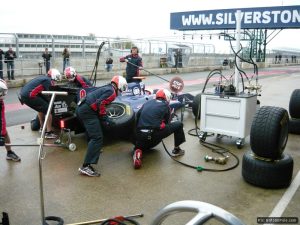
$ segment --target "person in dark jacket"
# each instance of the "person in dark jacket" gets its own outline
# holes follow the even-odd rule
[[[15,51],[12,50],[12,47],[9,47],[9,49],[5,54],[5,60],[7,64],[7,70],[8,80],[12,80],[16,79],[14,77],[14,59],[17,57]]]
[[[54,86],[56,81],[61,81],[61,76],[60,72],[56,69],[49,69],[47,76],[39,76],[33,79],[23,86],[20,93],[21,102],[22,102],[31,108],[38,112],[38,116],[40,123],[42,129],[44,122],[44,118],[47,113],[49,105],[49,100],[41,94],[42,91],[49,91],[50,86]],[[57,137],[52,130],[52,114],[50,113],[47,123],[46,129],[45,138],[49,139],[53,139]]]
[[[51,53],[48,52],[48,48],[45,48],[45,50],[43,54],[42,53],[42,57],[44,60],[44,65],[46,70],[46,74],[47,74],[50,68],[50,60],[52,56]]]
[[[78,74],[74,68],[72,67],[67,67],[64,72],[65,79],[72,83],[77,87],[84,88],[92,87],[92,85],[89,80],[82,76]]]
[[[141,70],[143,66],[142,59],[138,54],[139,52],[137,47],[132,47],[131,50],[131,54],[120,58],[120,62],[125,62],[127,63],[126,70],[126,77],[127,83],[133,82],[137,82],[138,83],[142,81],[139,79],[135,79],[132,77],[136,77],[140,76],[140,68]]]
[[[148,150],[159,144],[163,139],[174,133],[174,148],[172,151],[173,156],[179,156],[185,153],[180,147],[181,144],[185,142],[185,135],[183,129],[183,123],[179,121],[170,122],[171,118],[171,111],[169,106],[169,102],[171,98],[171,94],[168,90],[164,89],[159,89],[156,93],[156,99],[148,100],[137,113],[136,130],[136,141],[134,149],[133,160],[133,164],[135,169],[139,169],[142,165],[142,153],[144,150]]]
[[[78,117],[84,125],[87,134],[88,140],[88,145],[87,150],[82,167],[79,168],[79,172],[83,175],[94,177],[100,176],[100,173],[93,168],[91,164],[97,164],[99,159],[103,143],[103,135],[102,126],[106,126],[108,127],[113,125],[113,121],[106,115],[106,105],[110,104],[114,100],[118,94],[118,91],[125,91],[127,88],[127,83],[125,79],[121,76],[114,76],[112,79],[110,84],[100,87],[91,92],[87,93],[86,97],[81,99],[78,104],[77,108],[76,113]]]
[[[63,71],[64,71],[66,67],[70,66],[70,53],[68,49],[69,48],[64,48],[63,53],[62,51],[63,63]]]
[[[4,52],[1,48],[0,51],[0,79],[4,79],[3,76],[3,58]]]
[[[0,79],[0,114],[1,112],[0,119],[0,146],[5,146],[7,153],[6,159],[9,160],[15,161],[16,162],[20,162],[21,160],[20,158],[15,152],[11,150],[11,146],[4,145],[6,144],[10,144],[10,138],[6,128],[5,108],[4,100],[3,99],[7,93],[8,89],[6,82],[4,80]]]

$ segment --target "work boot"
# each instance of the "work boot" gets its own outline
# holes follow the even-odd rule
[[[172,153],[174,157],[181,156],[185,154],[185,151],[183,150],[179,147],[175,147],[172,151]]]
[[[133,164],[135,169],[139,169],[142,165],[142,150],[138,149],[137,148],[134,152],[133,157]]]

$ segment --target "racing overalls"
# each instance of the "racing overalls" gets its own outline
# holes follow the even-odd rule
[[[77,74],[74,80],[74,83],[76,87],[80,87],[85,88],[91,87],[92,85],[89,80],[82,76]]]
[[[44,96],[40,93],[43,91],[49,91],[50,86],[54,86],[54,84],[50,77],[46,76],[38,76],[30,81],[26,84],[24,86],[21,90],[20,95],[20,101],[33,109],[39,112],[46,114],[48,109],[49,104],[49,100]]]
[[[88,145],[87,150],[84,161],[84,165],[97,164],[100,156],[100,152],[103,144],[103,133],[101,125],[101,120],[107,120],[106,109],[106,105],[110,104],[116,97],[116,92],[112,84],[109,84],[98,88],[91,92],[87,93],[85,100],[81,102],[77,108],[76,113],[79,118],[83,124],[86,130],[88,138]]]
[[[5,111],[5,105],[3,99],[0,99],[0,114],[1,112],[0,121],[0,137],[4,138],[7,134],[6,124]]]
[[[147,150],[152,148],[161,142],[161,140],[165,138],[174,133],[174,144],[176,147],[185,142],[185,135],[183,129],[183,125],[181,121],[177,121],[170,123],[171,111],[168,103],[164,100],[152,99],[145,103],[142,107],[137,113],[136,139],[135,149]]]
[[[142,62],[142,58],[137,54],[131,54],[120,58],[120,62],[125,62],[125,60],[126,58],[129,62],[126,67],[126,79],[127,83],[136,82],[138,83],[142,81],[139,79],[133,79],[133,77],[139,76],[140,71],[139,68],[143,66]],[[130,65],[133,64],[135,65]]]

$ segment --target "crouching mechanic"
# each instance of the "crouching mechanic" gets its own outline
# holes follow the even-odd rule
[[[92,85],[89,80],[82,76],[78,74],[74,68],[72,67],[67,67],[64,72],[65,77],[69,82],[74,83],[74,84],[76,87],[85,88],[92,87]]]
[[[127,88],[127,83],[125,79],[121,76],[114,76],[111,81],[111,83],[104,86],[100,87],[93,91],[88,93],[85,98],[79,101],[76,113],[78,117],[84,125],[87,134],[88,140],[88,145],[87,150],[82,167],[78,168],[81,174],[93,177],[100,176],[100,173],[95,170],[90,164],[97,164],[99,159],[103,143],[103,135],[102,126],[106,126],[109,127],[114,125],[114,122],[107,116],[106,111],[106,105],[110,104],[115,99],[118,94],[118,91],[125,91]]]
[[[54,86],[56,81],[61,81],[61,76],[60,72],[56,69],[49,69],[47,76],[39,76],[33,79],[26,84],[24,86],[21,90],[20,95],[20,101],[28,106],[38,112],[38,118],[42,129],[44,122],[44,118],[47,113],[49,105],[49,101],[46,97],[42,95],[42,91],[49,91],[50,86]],[[52,115],[50,112],[46,127],[45,138],[49,139],[53,139],[57,137],[52,130]]]
[[[8,88],[5,81],[1,79],[0,80],[0,110],[1,114],[0,121],[0,146],[4,146],[6,144],[10,144],[10,138],[6,128],[5,108],[5,107],[3,99],[6,94],[7,94],[8,90]],[[14,152],[12,151],[10,146],[5,146],[6,150],[7,150],[7,154],[6,158],[7,160],[11,160],[17,162],[21,161],[20,157]]]
[[[184,155],[185,152],[179,146],[186,141],[185,136],[183,129],[183,123],[179,121],[170,122],[171,118],[171,110],[169,104],[171,97],[171,93],[166,89],[159,89],[156,93],[156,99],[150,100],[143,105],[141,109],[137,112],[136,133],[136,141],[134,149],[133,160],[133,164],[135,169],[139,169],[142,165],[142,153],[144,150],[148,150],[159,144],[163,139],[174,133],[174,148],[172,151],[173,156],[177,156]]]

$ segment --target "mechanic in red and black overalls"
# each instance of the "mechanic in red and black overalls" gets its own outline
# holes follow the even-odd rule
[[[140,76],[140,70],[143,66],[142,59],[138,54],[139,52],[137,47],[132,47],[131,50],[131,54],[120,58],[120,62],[125,62],[127,63],[126,70],[126,79],[127,83],[135,82],[137,83],[141,82],[141,79],[135,79],[132,77],[136,77]]]
[[[42,129],[44,122],[44,118],[47,113],[49,105],[49,101],[46,97],[42,95],[42,91],[49,91],[50,86],[54,86],[56,81],[61,81],[61,76],[60,72],[56,69],[49,69],[47,76],[39,76],[33,79],[26,84],[24,86],[21,90],[20,95],[20,101],[28,106],[38,112],[38,117],[40,122],[40,126]],[[46,128],[45,138],[49,139],[53,139],[57,137],[52,130],[52,115],[50,112]]]
[[[156,99],[153,99],[146,102],[137,113],[136,130],[136,141],[134,149],[133,160],[133,164],[135,169],[139,169],[142,165],[142,151],[150,149],[157,145],[165,138],[174,133],[174,148],[172,151],[173,156],[177,156],[184,155],[185,152],[179,146],[186,141],[185,136],[183,129],[183,123],[179,121],[170,122],[171,118],[171,110],[169,106],[169,102],[171,98],[171,94],[168,90],[164,89],[159,89],[156,93]]]
[[[65,78],[70,82],[75,83],[73,84],[77,87],[85,88],[92,87],[92,85],[89,80],[82,76],[78,74],[74,68],[72,67],[67,67],[64,72]]]
[[[100,176],[100,173],[93,168],[91,164],[97,164],[99,159],[103,143],[103,135],[102,126],[106,126],[108,127],[113,126],[114,122],[106,115],[106,105],[110,104],[114,100],[118,94],[118,91],[125,91],[127,88],[127,83],[125,79],[121,76],[114,76],[112,79],[110,84],[100,87],[91,92],[87,93],[86,97],[79,101],[76,113],[79,118],[83,124],[87,133],[88,141],[88,146],[83,165],[79,168],[79,172],[84,175],[95,177]]]

